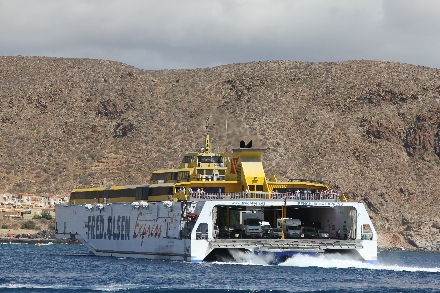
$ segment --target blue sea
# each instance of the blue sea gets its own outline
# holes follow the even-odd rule
[[[45,245],[2,243],[0,247],[0,292],[178,292],[277,292],[440,292],[440,254],[413,252],[379,252],[377,265],[371,265],[344,258],[338,255],[315,257],[298,255],[279,265],[269,265],[264,261],[252,255],[238,255],[239,261],[235,263],[191,263],[137,259],[86,256],[88,250],[82,245],[53,244]]]

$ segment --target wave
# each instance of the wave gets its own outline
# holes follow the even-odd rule
[[[51,245],[55,244],[53,242],[49,242],[47,243],[35,243],[36,246],[40,246]]]
[[[276,293],[285,293],[285,290],[264,290],[236,289],[222,289],[200,288],[190,288],[174,287],[167,288],[148,285],[128,284],[107,285],[103,286],[99,285],[87,287],[79,286],[57,285],[48,285],[48,286],[32,284],[10,284],[8,285],[0,285],[0,292],[74,292],[129,292],[143,292],[141,293],[153,292],[157,293],[166,292],[193,293],[196,292],[208,292],[221,293],[225,292],[232,293],[263,293],[267,292]]]
[[[437,273],[440,272],[440,267],[435,267],[431,268],[427,267],[413,266],[407,266],[388,263],[385,261],[380,261],[376,264],[371,264],[358,260],[353,260],[351,256],[335,253],[333,254],[321,254],[316,256],[312,256],[303,254],[297,254],[288,259],[284,262],[277,264],[278,266],[293,267],[306,267],[329,268],[339,268],[337,269],[347,268],[368,269],[373,270],[418,272],[433,272]],[[235,260],[236,261],[221,262],[217,262],[217,264],[252,265],[273,265],[274,259],[268,255],[264,257],[255,255],[251,253],[245,253],[237,251],[231,253]]]
[[[354,268],[365,269],[378,270],[397,271],[420,272],[440,272],[440,268],[432,268],[412,266],[405,266],[393,264],[388,264],[383,261],[380,261],[376,264],[372,264],[366,263],[362,261],[356,260],[351,259],[349,256],[338,254],[311,256],[298,254],[289,259],[279,265],[284,266],[307,267],[336,268]]]

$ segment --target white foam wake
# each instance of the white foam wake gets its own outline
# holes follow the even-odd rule
[[[353,260],[349,255],[342,255],[337,253],[335,254],[324,254],[316,256],[311,256],[298,254],[288,259],[283,263],[279,264],[282,266],[309,267],[334,268],[354,268],[367,269],[378,270],[401,271],[405,271],[416,272],[420,271],[429,272],[440,272],[440,268],[413,267],[409,266],[404,266],[393,264],[388,264],[380,262],[380,261],[376,264],[371,264],[358,260]]]
[[[297,254],[286,260],[285,262],[278,264],[279,266],[300,267],[338,268],[353,268],[377,270],[399,271],[420,272],[440,272],[440,267],[428,268],[430,267],[410,266],[405,266],[394,264],[388,264],[379,260],[377,264],[371,264],[358,260],[353,260],[351,256],[342,254],[335,253],[333,254],[321,254],[316,256],[312,256],[303,254]],[[258,256],[251,253],[245,253],[235,251],[231,253],[235,260],[234,262],[225,262],[225,264],[254,265],[272,265],[274,260],[270,255],[262,256]]]

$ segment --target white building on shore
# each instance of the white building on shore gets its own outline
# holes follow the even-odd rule
[[[0,193],[0,216],[4,217],[13,218],[26,218],[28,217],[32,218],[36,214],[40,215],[44,212],[48,212],[54,216],[54,208],[55,204],[60,204],[68,202],[68,197],[63,197],[55,195],[43,195],[27,194],[23,193],[19,194],[7,193]]]

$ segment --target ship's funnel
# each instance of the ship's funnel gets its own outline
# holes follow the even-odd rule
[[[252,148],[252,139],[247,145],[242,139],[240,142],[240,148]]]

